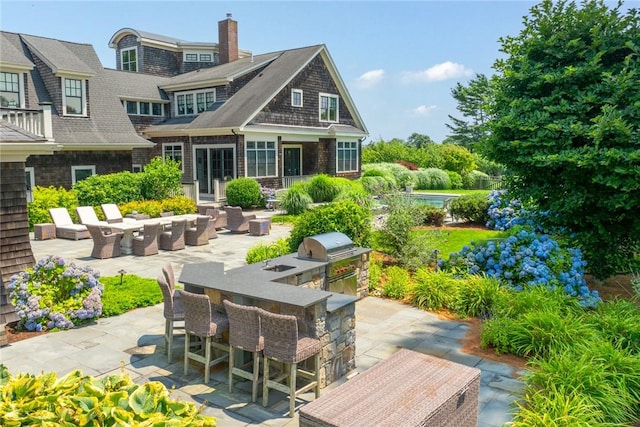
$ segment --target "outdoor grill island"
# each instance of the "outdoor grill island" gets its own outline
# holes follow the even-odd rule
[[[215,307],[222,311],[224,298],[240,304],[257,306],[271,312],[296,315],[301,333],[320,339],[323,347],[321,355],[321,387],[325,387],[355,368],[355,302],[366,294],[368,286],[369,249],[354,247],[352,241],[343,233],[328,233],[305,238],[297,253],[270,259],[268,263],[257,263],[225,271],[222,263],[185,264],[179,279],[188,292],[206,293]]]

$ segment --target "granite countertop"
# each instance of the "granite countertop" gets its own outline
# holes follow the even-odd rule
[[[255,299],[277,302],[305,308],[327,300],[327,311],[334,311],[357,300],[358,297],[280,283],[275,281],[326,266],[329,262],[299,257],[294,253],[270,259],[267,267],[282,266],[293,267],[282,271],[266,270],[264,262],[256,263],[225,271],[223,263],[215,262],[192,264],[185,264],[178,280],[179,282],[199,287],[211,289],[244,297]],[[358,248],[353,252],[356,256],[371,250],[364,248]]]

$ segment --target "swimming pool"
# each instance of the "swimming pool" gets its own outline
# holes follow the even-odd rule
[[[419,203],[440,208],[446,208],[451,200],[460,196],[459,195],[453,194],[426,193],[410,193],[409,196],[415,199]]]

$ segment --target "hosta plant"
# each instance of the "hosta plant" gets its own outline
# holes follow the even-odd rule
[[[0,425],[8,427],[33,425],[70,427],[77,426],[174,426],[216,427],[215,418],[201,414],[199,409],[191,402],[171,400],[168,390],[162,383],[156,381],[139,384],[134,383],[128,375],[108,375],[99,379],[83,375],[78,369],[59,379],[55,373],[43,373],[38,375],[24,374],[11,375],[4,365],[0,365]]]
[[[72,263],[67,265],[61,257],[55,256],[49,256],[42,259],[33,267],[12,276],[8,286],[9,296],[19,318],[17,328],[32,331],[39,331],[55,329],[67,329],[80,324],[85,323],[100,317],[102,310],[101,296],[103,288],[98,279],[100,275],[89,267],[79,267]]]

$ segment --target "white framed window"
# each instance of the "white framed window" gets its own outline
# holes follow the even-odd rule
[[[354,141],[338,141],[337,144],[336,158],[337,162],[336,168],[337,172],[354,172],[358,170],[358,143]]]
[[[319,120],[322,122],[338,122],[339,114],[339,97],[336,95],[320,93],[319,98]]]
[[[21,75],[20,73],[6,72],[0,72],[0,106],[8,108],[20,108],[23,104],[23,92]]]
[[[139,173],[143,171],[143,168],[141,164],[132,164],[132,172],[135,173]]]
[[[27,197],[26,198],[28,203],[33,201],[33,191],[35,187],[35,174],[34,167],[25,167],[25,177]]]
[[[86,115],[86,80],[66,78],[62,77],[63,91],[63,110],[65,115]]]
[[[246,142],[245,154],[246,158],[246,177],[268,177],[277,176],[277,141],[273,140],[260,139],[256,138],[256,140],[250,140]]]
[[[291,103],[293,107],[303,107],[303,91],[300,89],[292,89],[291,94]]]
[[[137,59],[137,50],[136,46],[131,48],[121,50],[121,69],[127,71],[138,72]]]
[[[157,116],[163,116],[163,108],[161,103],[157,103],[142,101],[131,101],[127,100],[122,102],[128,115],[134,115]]]
[[[208,89],[197,91],[183,92],[176,94],[176,114],[177,116],[198,114],[204,111],[212,104],[216,101],[216,93],[215,89]]]
[[[184,173],[183,150],[183,143],[168,143],[163,145],[163,160],[170,159],[179,162],[181,166],[181,169]]]
[[[197,51],[191,51],[189,52],[185,52],[183,58],[184,62],[217,62],[217,53],[212,51],[199,52]]]
[[[202,62],[212,62],[212,54],[209,53],[199,54],[199,61]]]
[[[90,176],[95,175],[95,165],[81,165],[77,166],[71,166],[72,178],[72,185]]]
[[[186,53],[185,56],[185,61],[188,62],[197,62],[198,60],[198,55],[194,53]]]

